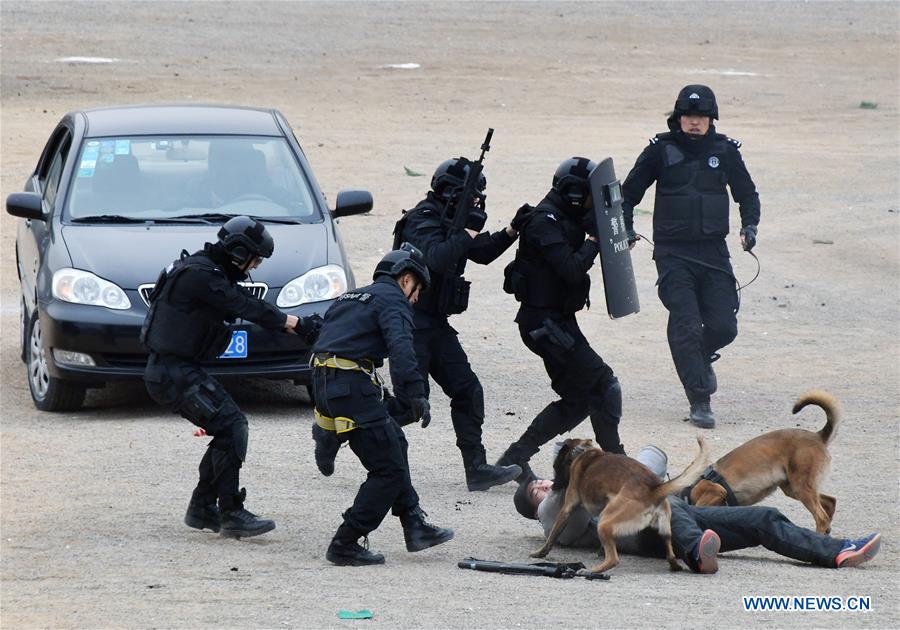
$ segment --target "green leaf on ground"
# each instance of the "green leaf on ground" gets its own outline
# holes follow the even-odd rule
[[[874,102],[868,101],[861,101],[859,107],[859,108],[864,109],[876,109],[878,105]]]
[[[415,177],[422,176],[425,174],[418,172],[414,171],[409,168],[405,166],[403,166],[406,175],[408,176]]]
[[[830,245],[834,244],[833,240],[825,239],[813,239],[813,244],[825,244]]]
[[[648,211],[640,208],[634,208],[633,210],[633,214],[638,215],[652,215],[652,211]]]
[[[371,611],[367,609],[356,611],[352,611],[340,609],[337,616],[341,619],[370,619],[374,616]]]

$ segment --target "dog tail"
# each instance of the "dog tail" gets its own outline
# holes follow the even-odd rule
[[[709,461],[709,449],[703,437],[698,436],[697,441],[699,445],[699,453],[687,468],[678,476],[658,486],[654,492],[654,498],[659,502],[668,495],[677,493],[689,487],[699,479],[708,465]]]
[[[837,429],[841,416],[841,408],[839,403],[835,396],[823,390],[814,390],[807,391],[795,403],[793,407],[792,413],[796,414],[809,404],[813,404],[823,409],[826,415],[826,424],[818,433],[822,440],[827,445],[831,441]]]

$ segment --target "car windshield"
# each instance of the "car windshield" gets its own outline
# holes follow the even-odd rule
[[[192,136],[158,137],[137,136],[87,139],[82,146],[67,207],[68,219],[76,221],[130,222],[134,221],[219,222],[231,215],[250,215],[265,220],[289,222],[316,222],[320,217],[307,182],[285,139],[278,137],[222,136]]]

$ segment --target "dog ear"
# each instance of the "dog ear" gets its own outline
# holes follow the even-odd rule
[[[553,469],[554,473],[553,484],[554,489],[559,490],[567,487],[569,480],[569,470],[570,466],[569,455],[576,444],[574,439],[567,439],[561,446],[557,454],[553,464]]]
[[[705,479],[698,481],[692,490],[690,495],[691,503],[697,506],[723,506],[727,504],[727,493],[724,487],[718,484]]]

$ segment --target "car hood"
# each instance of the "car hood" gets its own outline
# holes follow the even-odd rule
[[[134,226],[126,225],[65,225],[61,231],[75,268],[89,271],[126,289],[135,289],[140,285],[154,283],[161,269],[177,258],[182,249],[192,252],[202,249],[204,243],[215,241],[218,225],[193,226],[175,225]],[[328,263],[328,232],[323,223],[291,225],[265,224],[275,242],[274,254],[252,273],[252,280],[266,283],[271,288],[280,288],[289,281],[311,269]]]

